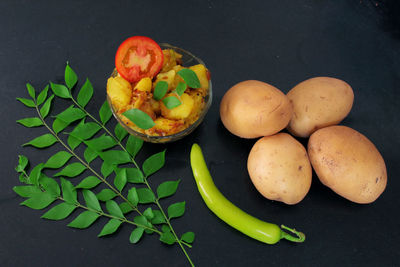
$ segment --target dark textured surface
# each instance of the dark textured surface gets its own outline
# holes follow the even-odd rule
[[[16,124],[15,120],[34,115],[31,111],[15,101],[16,97],[26,96],[25,83],[29,81],[37,88],[43,88],[48,80],[62,81],[65,63],[69,61],[82,80],[85,76],[90,78],[96,90],[88,110],[95,113],[104,100],[106,79],[113,67],[114,54],[120,42],[131,35],[147,35],[159,42],[167,42],[188,50],[203,59],[213,74],[214,102],[203,124],[190,136],[178,142],[164,146],[147,144],[139,157],[139,161],[154,152],[167,148],[166,168],[150,180],[155,185],[167,178],[182,178],[178,193],[164,204],[180,200],[187,200],[187,212],[184,217],[173,222],[178,232],[192,230],[197,234],[194,246],[189,252],[196,266],[398,266],[400,255],[399,207],[400,169],[398,162],[400,141],[399,113],[400,54],[399,17],[400,13],[398,1],[319,1],[315,0],[297,1],[105,1],[37,1],[1,0],[0,5],[0,79],[1,101],[0,110],[2,125],[0,133],[1,146],[0,193],[0,266],[184,266],[188,263],[178,246],[168,247],[159,243],[155,236],[147,236],[137,245],[129,244],[130,227],[124,226],[113,236],[100,239],[96,236],[106,221],[100,220],[87,230],[80,231],[65,227],[71,218],[58,222],[47,221],[39,218],[42,212],[18,206],[22,199],[11,190],[19,182],[14,169],[18,154],[26,154],[34,164],[45,161],[57,147],[42,151],[31,148],[21,148],[21,144],[46,131],[42,129],[30,130]],[[262,198],[251,183],[246,170],[246,159],[254,140],[242,140],[228,133],[221,124],[218,111],[220,101],[225,91],[237,82],[248,79],[257,79],[273,84],[285,92],[299,82],[311,77],[324,75],[340,78],[346,81],[353,87],[355,95],[354,107],[343,123],[361,132],[374,142],[386,161],[388,172],[388,187],[375,203],[368,205],[353,204],[335,194],[321,184],[314,175],[310,194],[297,206],[288,206]],[[273,247],[257,242],[228,227],[208,210],[198,194],[189,165],[189,152],[192,142],[198,142],[202,146],[208,165],[218,187],[231,201],[246,211],[264,220],[295,227],[308,234],[305,244],[293,244],[283,241]],[[69,105],[64,101],[56,101],[54,111],[61,111]]]

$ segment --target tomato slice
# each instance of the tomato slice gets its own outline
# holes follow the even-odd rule
[[[125,40],[118,48],[115,58],[115,65],[118,72],[123,78],[132,83],[134,82],[138,82],[141,78],[148,77],[152,78],[160,71],[163,64],[163,54],[161,48],[155,41],[150,38],[142,36],[134,36]]]

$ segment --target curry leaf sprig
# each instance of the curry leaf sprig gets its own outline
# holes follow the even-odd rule
[[[35,209],[45,209],[56,201],[61,203],[50,208],[41,218],[56,220],[66,219],[78,210],[83,211],[67,226],[82,229],[89,227],[102,216],[108,220],[99,234],[101,236],[113,234],[121,225],[126,224],[134,226],[129,239],[131,243],[138,243],[143,235],[157,233],[160,241],[168,245],[179,244],[189,263],[194,266],[184,246],[190,247],[194,239],[194,232],[187,232],[179,236],[171,224],[171,220],[182,216],[185,211],[185,201],[172,203],[165,212],[159,200],[172,196],[176,193],[180,180],[164,181],[154,191],[149,182],[149,177],[161,169],[165,162],[165,150],[147,158],[140,167],[135,158],[143,146],[142,140],[128,134],[124,128],[117,124],[112,132],[105,126],[112,116],[108,103],[104,102],[99,111],[99,120],[85,109],[93,95],[93,86],[87,78],[74,99],[73,89],[77,86],[78,76],[67,63],[65,71],[65,85],[50,82],[38,95],[32,85],[26,84],[30,98],[17,98],[20,102],[36,111],[37,116],[21,119],[16,122],[28,128],[39,127],[47,128],[48,132],[24,144],[38,148],[46,148],[58,143],[62,150],[50,156],[48,160],[29,168],[28,158],[20,155],[16,171],[20,173],[19,180],[25,185],[13,187],[18,195],[27,199],[20,204]],[[70,106],[55,116],[49,116],[54,97],[66,99],[72,102]],[[102,164],[99,172],[91,164],[96,160]],[[78,203],[78,194],[83,197],[85,204]],[[83,153],[78,153],[76,148],[81,146]],[[79,182],[72,183],[77,177],[81,178]],[[50,95],[50,89],[54,93]]]

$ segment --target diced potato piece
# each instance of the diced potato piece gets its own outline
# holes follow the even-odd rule
[[[184,82],[184,80],[177,74],[176,74],[174,80],[173,84],[172,85],[173,88],[177,88],[175,87],[177,86],[179,82]],[[176,65],[175,67],[174,65],[173,71],[174,69],[176,73],[177,73],[181,70],[185,68],[180,65]]]
[[[132,96],[132,87],[130,83],[118,75],[117,77],[110,77],[107,82],[107,93],[110,98],[115,109],[119,110],[129,104]]]
[[[154,121],[155,123],[154,130],[164,132],[162,133],[170,134],[175,132],[178,126],[182,125],[182,123],[178,121],[168,119],[160,117]]]
[[[155,80],[154,85],[158,83],[156,82],[162,81],[164,81],[168,83],[168,89],[172,89],[174,80],[176,74],[175,70],[170,70],[170,71],[163,73],[159,73],[156,78],[156,81]]]
[[[164,59],[163,63],[162,72],[166,72],[170,70],[175,66],[181,61],[182,55],[178,53],[171,49],[165,49],[162,51],[164,55]]]
[[[151,106],[154,111],[156,114],[160,114],[161,112],[160,106],[160,102],[155,100],[152,98],[151,97],[150,102]]]
[[[185,93],[180,97],[182,104],[172,109],[168,109],[161,101],[161,112],[163,117],[170,119],[176,119],[174,120],[184,119],[188,117],[192,111],[194,105],[194,101],[192,97]],[[175,94],[170,94],[166,95],[169,96],[178,96]]]
[[[200,82],[201,86],[201,88],[208,89],[209,87],[209,81],[207,77],[207,70],[204,65],[200,64],[197,65],[195,65],[188,68],[192,70],[196,73],[196,74]]]
[[[146,78],[143,78],[138,82],[134,88],[134,89],[145,92],[151,92],[152,86],[152,80],[148,77],[144,77]]]
[[[172,69],[176,71],[176,73],[182,69],[185,68],[181,65],[177,65],[172,68]]]
[[[154,110],[153,110],[150,102],[149,101],[145,101],[140,107],[140,111],[141,110],[146,113],[154,120],[156,117]]]

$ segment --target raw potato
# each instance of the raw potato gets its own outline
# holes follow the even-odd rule
[[[287,97],[278,89],[273,86],[263,82],[253,80],[249,80],[238,83],[227,91],[222,100],[220,106],[220,117],[225,127],[232,133],[243,138],[254,138],[272,135],[286,127],[292,115],[292,108]]]
[[[297,204],[304,198],[310,189],[312,177],[312,169],[305,149],[301,143],[288,134],[284,133],[280,133],[275,135],[261,138],[254,145],[249,155],[247,165],[249,174],[252,181],[257,190],[265,197],[269,199],[283,202],[287,204]]]
[[[331,126],[319,130],[312,134],[309,140],[308,147],[308,151],[311,163],[317,175],[323,184],[330,188],[335,192],[345,198],[351,201],[362,204],[370,203],[374,201],[381,195],[385,188],[387,183],[387,174],[384,161],[378,150],[370,140],[360,133],[346,126]]]
[[[289,132],[296,136],[303,137],[309,137],[314,131],[327,126],[336,125],[346,117],[351,110],[354,98],[353,91],[349,84],[339,79],[327,77],[316,77],[302,82],[289,91],[287,95],[293,106],[293,116],[289,123],[288,128]]]

